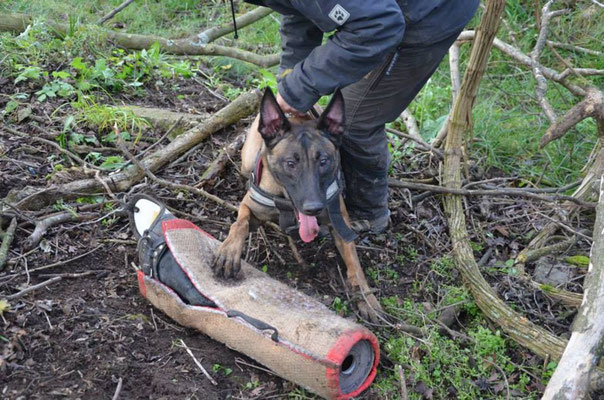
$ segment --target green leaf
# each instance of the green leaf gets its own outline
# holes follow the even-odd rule
[[[106,157],[105,161],[101,164],[101,168],[110,169],[118,169],[122,167],[125,164],[122,157],[118,156],[108,156],[110,157]]]
[[[8,114],[15,110],[18,106],[20,104],[13,100],[10,100],[6,105],[4,109],[3,114]]]
[[[82,61],[82,59],[81,57],[77,57],[75,58],[74,58],[71,64],[72,67],[78,71],[80,71],[80,72],[88,70],[88,67],[86,63]]]
[[[52,74],[53,77],[59,79],[66,79],[72,76],[68,71],[53,71]]]
[[[584,268],[589,266],[590,259],[586,256],[582,255],[576,255],[574,256],[569,256],[565,258],[566,262],[572,265],[574,265],[578,267],[582,267]]]

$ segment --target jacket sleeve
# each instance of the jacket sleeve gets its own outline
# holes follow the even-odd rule
[[[309,20],[323,32],[327,32],[337,28],[336,32],[322,45],[314,48],[307,57],[296,63],[292,71],[280,80],[278,89],[283,98],[293,107],[301,111],[306,111],[323,95],[330,94],[337,88],[341,88],[357,81],[383,62],[388,54],[402,42],[405,26],[405,22],[400,8],[394,0],[376,0],[372,1],[358,0],[297,1],[293,0],[292,4],[302,16]]]
[[[306,58],[312,51],[316,47],[320,46],[323,38],[323,32],[308,19],[300,15],[293,14],[283,15],[280,31],[282,44],[279,75],[280,77],[287,70],[291,70],[298,63]]]

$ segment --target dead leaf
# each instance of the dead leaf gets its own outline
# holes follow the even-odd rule
[[[502,236],[507,237],[509,236],[509,234],[508,230],[504,227],[500,225],[495,225],[494,228],[497,232],[499,232]]]
[[[30,106],[27,106],[27,107],[20,109],[17,114],[17,119],[19,123],[26,119],[27,118],[32,114],[32,110]]]

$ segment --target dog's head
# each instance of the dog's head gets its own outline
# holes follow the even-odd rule
[[[300,224],[300,235],[303,241],[312,241],[318,232],[316,217],[327,207],[326,191],[330,184],[336,179],[340,166],[339,147],[344,130],[344,99],[339,89],[335,92],[329,104],[318,120],[306,120],[298,118],[287,118],[279,106],[271,90],[267,89],[263,97],[260,108],[260,117],[258,129],[266,145],[267,166],[275,178],[285,189],[297,211]]]

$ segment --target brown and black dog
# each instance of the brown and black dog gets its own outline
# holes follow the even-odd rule
[[[300,238],[306,242],[312,241],[320,231],[318,221],[329,224],[332,213],[327,212],[327,195],[330,186],[339,176],[340,165],[339,146],[344,130],[344,101],[340,90],[335,92],[328,106],[317,120],[293,117],[287,118],[279,106],[271,90],[267,89],[262,99],[259,114],[249,130],[242,152],[242,174],[249,177],[255,169],[260,191],[270,196],[286,199],[291,205],[299,226],[298,231]],[[262,222],[279,220],[280,212],[277,208],[264,204],[249,190],[240,205],[236,222],[232,224],[228,236],[219,249],[214,262],[214,271],[217,276],[234,279],[240,271],[240,259],[250,227]],[[351,289],[362,296],[357,304],[362,316],[375,321],[382,308],[370,289],[360,264],[354,242],[344,240],[331,223],[330,229],[338,249],[347,267],[347,279]],[[349,219],[342,197],[339,193],[339,211],[348,229]],[[261,172],[257,167],[258,163],[262,163]]]

